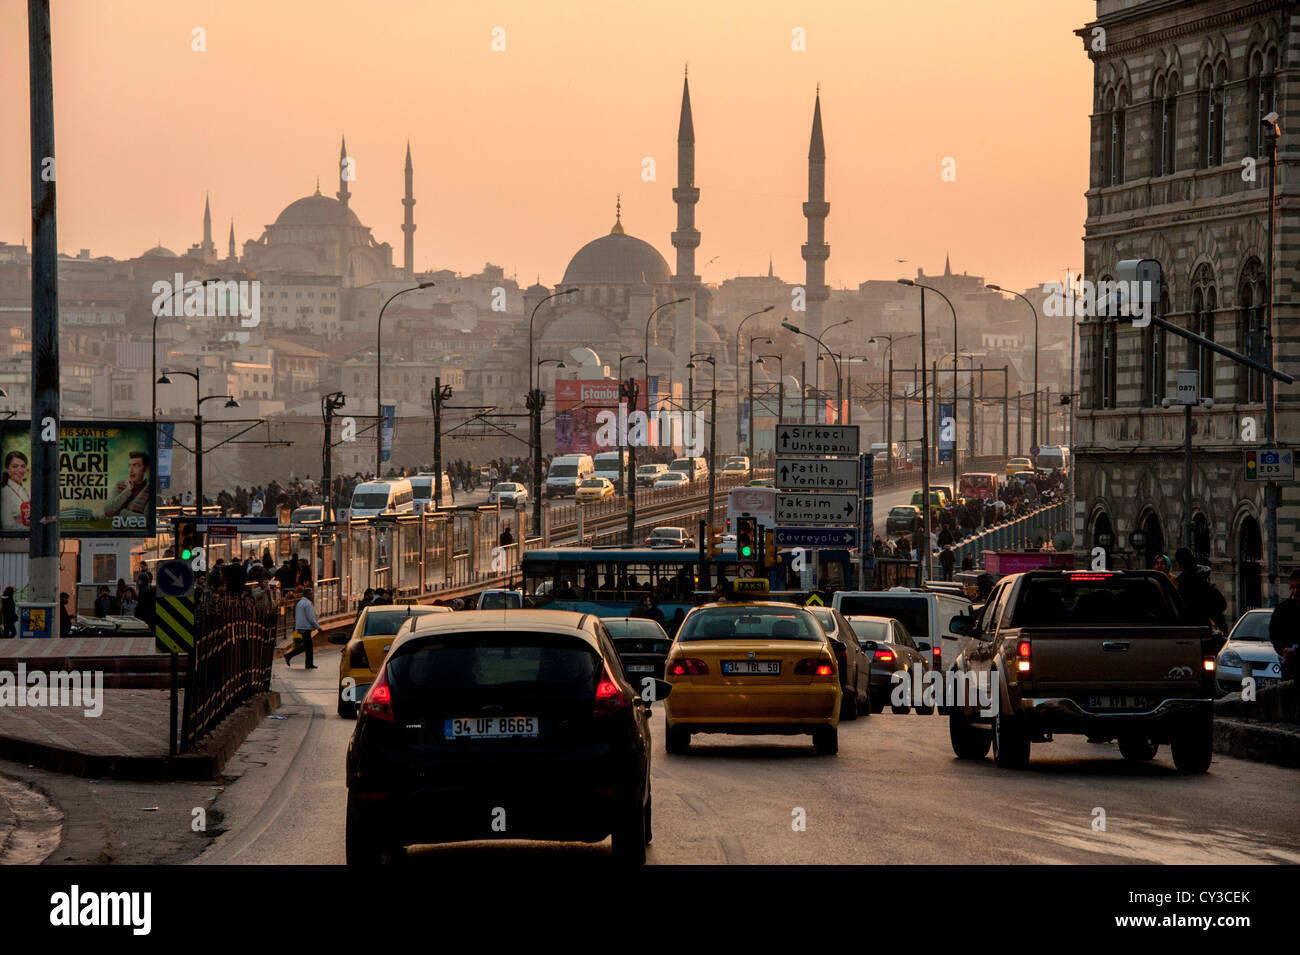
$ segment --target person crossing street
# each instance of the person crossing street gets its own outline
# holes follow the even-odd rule
[[[295,633],[301,641],[301,650],[306,658],[305,669],[314,669],[312,635],[320,629],[312,598],[313,592],[311,586],[303,587],[302,595],[295,608]],[[300,650],[292,648],[284,657],[286,666],[290,665],[289,660]]]

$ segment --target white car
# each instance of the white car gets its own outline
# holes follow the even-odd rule
[[[526,502],[528,498],[527,488],[522,484],[515,482],[502,482],[493,486],[489,493],[488,500],[489,504],[515,505]]]
[[[665,488],[680,488],[690,484],[690,478],[684,473],[680,471],[665,471],[656,478],[654,482],[653,489],[657,490]]]
[[[635,476],[636,486],[643,487],[652,487],[658,477],[666,472],[667,468],[667,464],[657,463],[651,463],[638,466]]]
[[[1249,663],[1257,688],[1280,682],[1282,669],[1281,661],[1269,638],[1269,626],[1273,612],[1272,607],[1248,610],[1233,627],[1226,642],[1218,654],[1216,666],[1216,684],[1219,691],[1226,694],[1240,691],[1245,665]]]
[[[684,548],[694,546],[694,540],[684,528],[664,526],[654,528],[645,540],[646,546],[655,547]]]

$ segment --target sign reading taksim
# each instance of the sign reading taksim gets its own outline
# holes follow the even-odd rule
[[[854,459],[778,458],[775,467],[777,488],[783,490],[834,490],[848,491],[858,489],[858,462]]]
[[[856,456],[859,451],[859,429],[857,425],[805,425],[783,424],[776,427],[776,449],[778,454],[807,455],[835,455]]]
[[[776,494],[776,521],[781,524],[802,525],[851,525],[856,523],[860,499],[856,492],[819,494],[813,493],[795,493],[785,492]]]

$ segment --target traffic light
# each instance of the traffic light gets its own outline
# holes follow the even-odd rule
[[[176,525],[175,544],[175,558],[189,562],[203,546],[202,536],[194,520],[179,520]]]
[[[711,525],[705,525],[706,557],[709,559],[716,559],[721,552],[723,541],[723,532],[721,528]]]
[[[761,549],[763,567],[769,567],[775,566],[779,563],[775,541],[775,537],[774,530],[769,528],[763,531],[763,545]]]
[[[756,519],[752,517],[739,517],[737,521],[737,541],[736,552],[738,561],[747,562],[755,560],[757,553],[757,526]]]

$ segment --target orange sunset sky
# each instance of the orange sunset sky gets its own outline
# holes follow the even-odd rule
[[[652,243],[673,264],[675,145],[684,63],[689,64],[697,153],[697,267],[706,282],[765,272],[770,254],[778,276],[801,280],[807,152],[815,85],[820,81],[827,154],[829,285],[941,270],[948,251],[954,267],[1014,288],[1061,278],[1066,267],[1081,267],[1092,68],[1075,30],[1096,14],[1088,0],[830,0],[813,6],[784,0],[585,0],[451,3],[431,0],[57,0],[53,4],[59,249],[128,258],[159,242],[179,253],[200,239],[204,192],[210,192],[217,245],[223,257],[231,218],[240,248],[292,201],[314,191],[336,192],[340,134],[357,163],[351,206],[401,265],[402,167],[408,137],[415,162],[416,267],[476,272],[489,260],[526,283],[557,284],[573,251],[610,228],[620,192],[626,231]],[[0,241],[30,243],[28,76],[26,2],[0,2]],[[956,182],[940,179],[945,156],[956,160]],[[642,181],[643,157],[655,158],[657,179]],[[206,30],[206,52],[191,50],[195,27]],[[505,52],[491,49],[495,27],[505,30]],[[791,49],[796,27],[806,34],[806,52]]]

